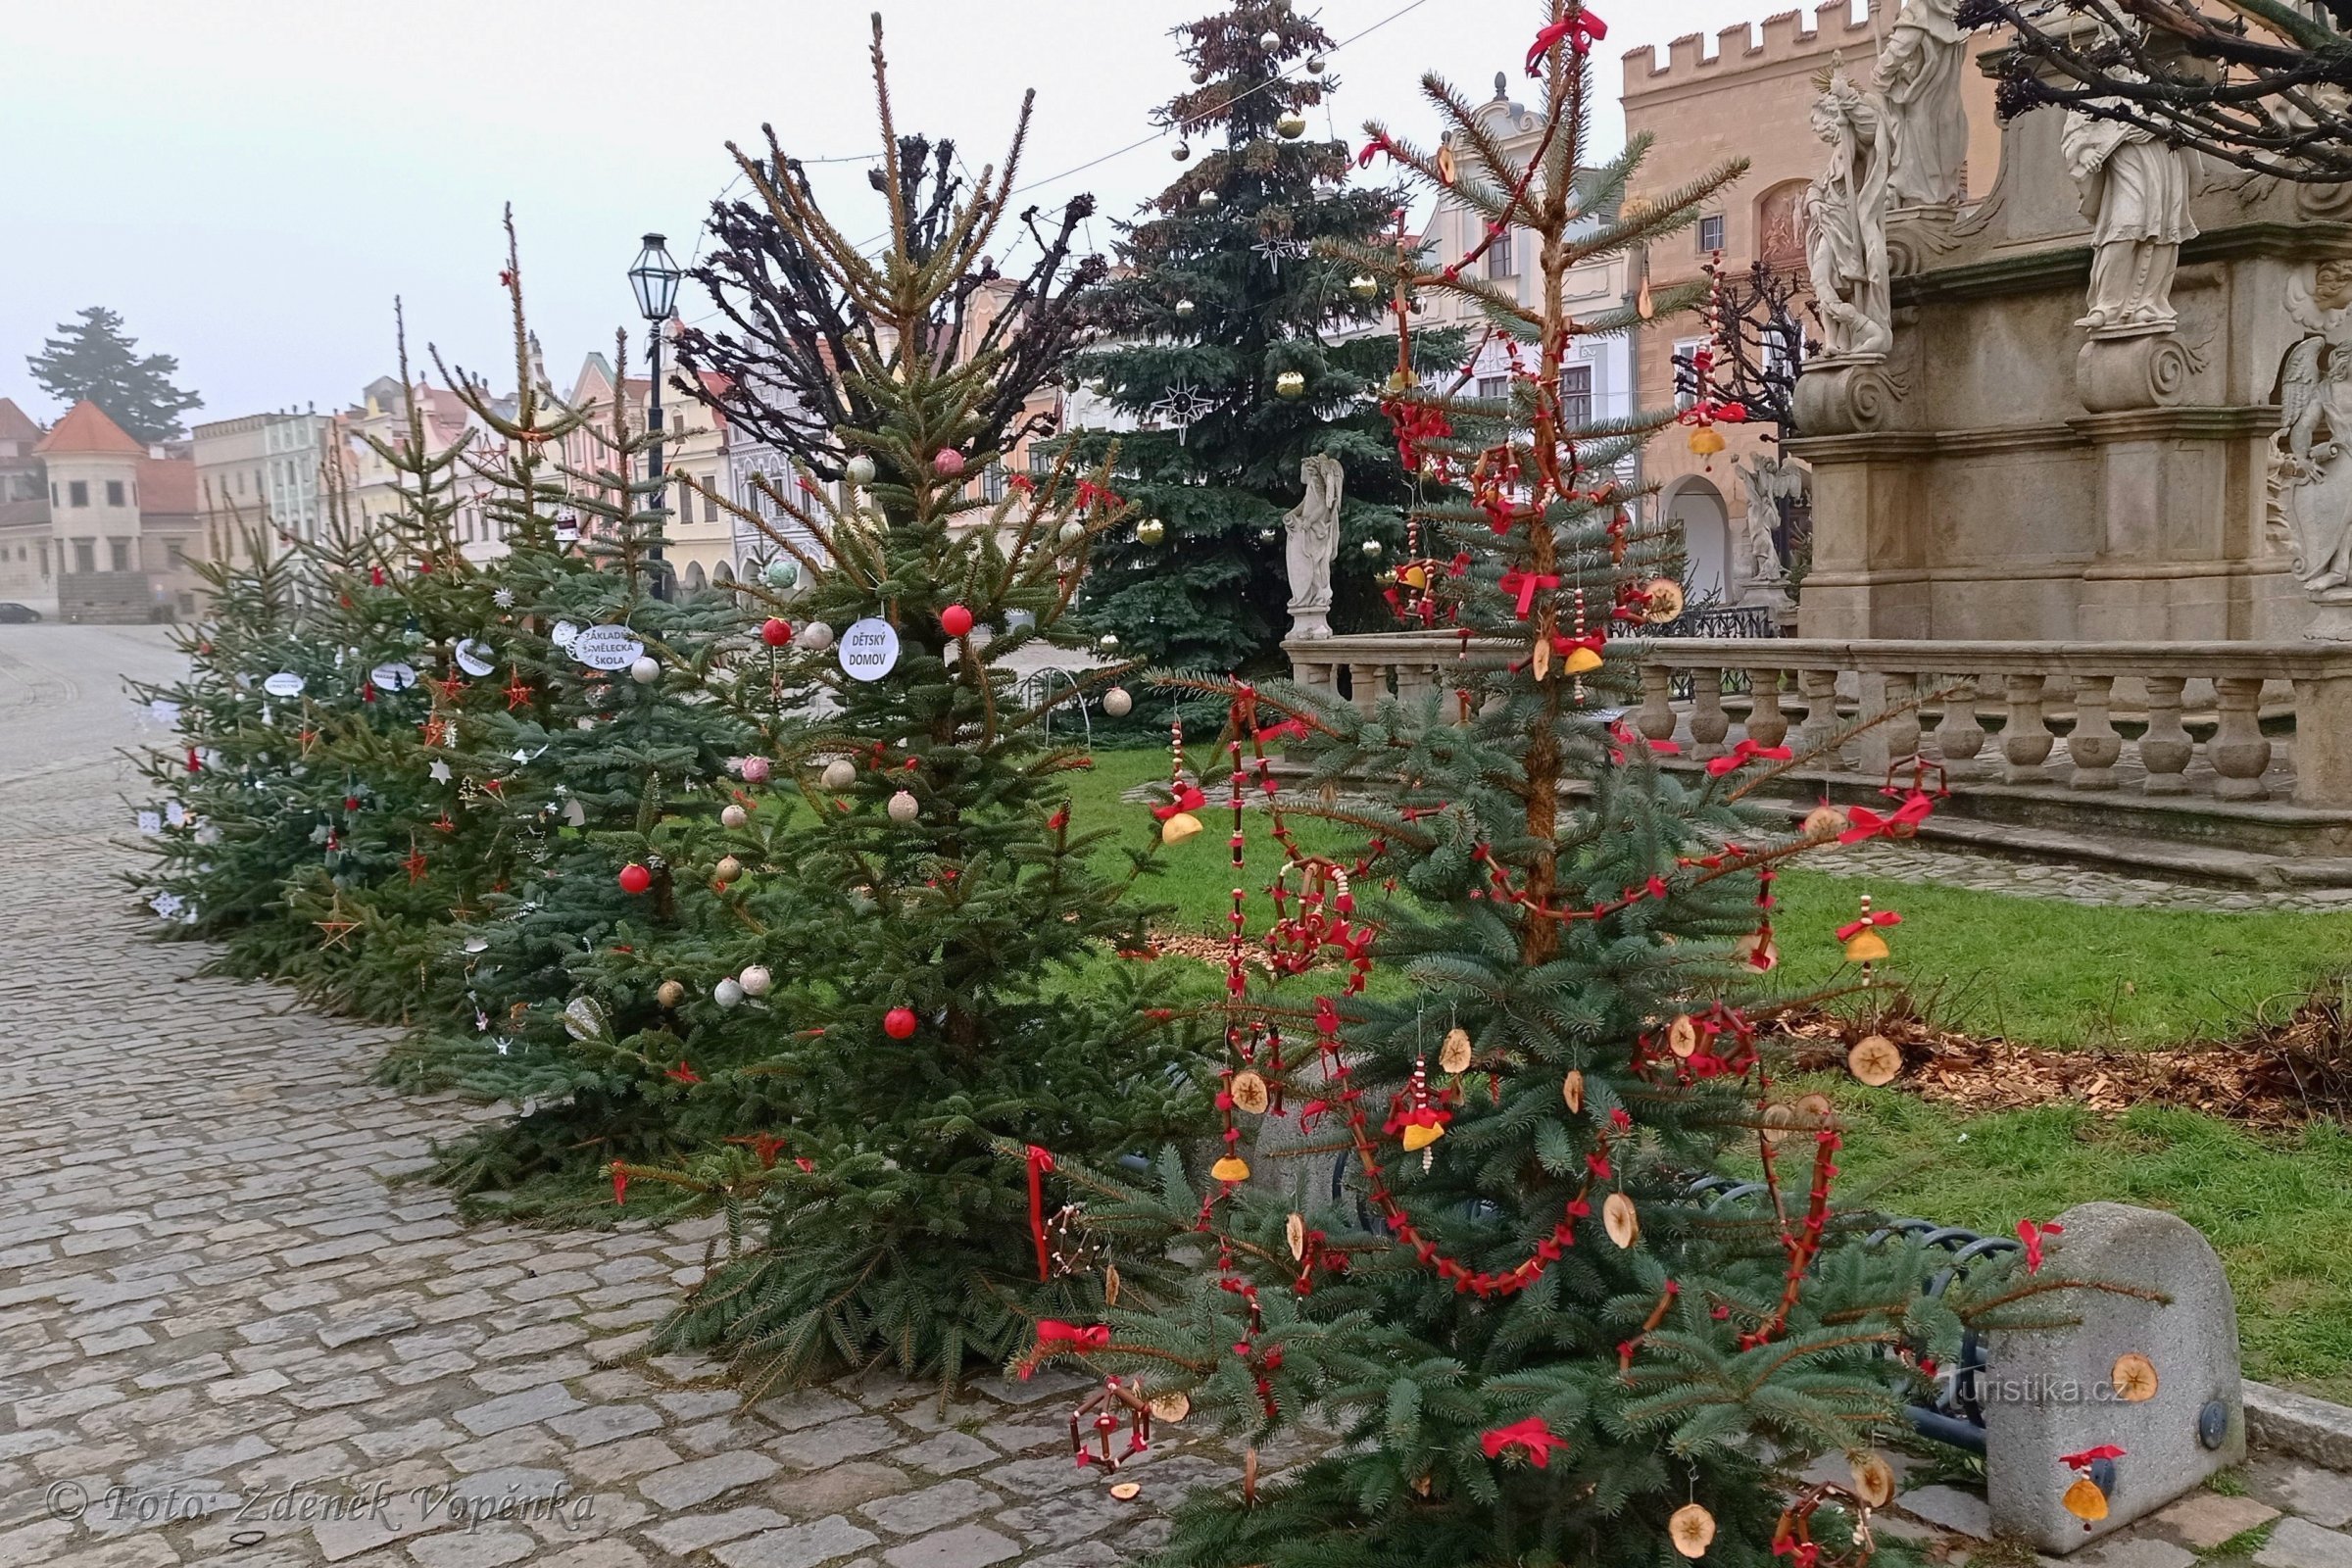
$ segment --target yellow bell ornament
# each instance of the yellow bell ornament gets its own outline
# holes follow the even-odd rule
[[[1725,451],[1727,444],[1722,434],[1711,425],[1701,425],[1692,429],[1688,438],[1688,447],[1692,454],[1703,457],[1711,457]]]

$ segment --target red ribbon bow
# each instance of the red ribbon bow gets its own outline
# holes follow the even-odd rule
[[[1542,1416],[1532,1416],[1516,1423],[1482,1433],[1481,1443],[1487,1457],[1494,1458],[1509,1447],[1521,1447],[1536,1468],[1547,1468],[1549,1451],[1554,1447],[1565,1446],[1565,1441],[1553,1434]]]
[[[1756,760],[1790,760],[1793,755],[1790,749],[1785,746],[1763,747],[1752,740],[1742,739],[1728,755],[1711,760],[1706,763],[1706,771],[1711,776],[1720,777]]]
[[[2072,1470],[2086,1470],[2097,1460],[2119,1458],[2126,1455],[2127,1450],[2118,1445],[2103,1444],[2079,1452],[2060,1456],[2059,1461],[2063,1467]]]
[[[1368,169],[1375,156],[1385,154],[1394,159],[1396,155],[1395,146],[1386,134],[1376,133],[1357,155],[1356,164],[1359,170]]]
[[[1104,1349],[1110,1345],[1111,1331],[1107,1324],[1080,1326],[1054,1319],[1044,1319],[1038,1323],[1038,1342],[1041,1348],[1050,1344],[1064,1343],[1081,1349]]]
[[[1040,1282],[1050,1278],[1048,1245],[1044,1227],[1042,1176],[1055,1168],[1054,1157],[1041,1146],[1029,1145],[1025,1152],[1030,1207],[1030,1218]]]
[[[1842,943],[1849,942],[1867,929],[1874,927],[1890,927],[1901,923],[1901,915],[1894,910],[1881,909],[1840,926],[1837,930],[1837,940]]]
[[[1932,813],[1934,802],[1926,793],[1914,789],[1892,814],[1883,816],[1863,807],[1853,807],[1847,812],[1849,827],[1838,835],[1840,844],[1851,844],[1881,836],[1902,837],[1915,830]]]
[[[2015,1232],[2023,1244],[2029,1275],[2037,1272],[2043,1261],[2043,1244],[2046,1237],[2062,1234],[2064,1228],[2057,1223],[2039,1224],[2029,1219],[2020,1219]],[[2123,1450],[2118,1449],[2112,1454],[2105,1454],[2093,1449],[2091,1457],[2114,1457]]]
[[[1524,621],[1531,613],[1535,594],[1542,589],[1557,589],[1562,579],[1556,574],[1536,574],[1514,568],[1503,573],[1498,584],[1502,592],[1516,595],[1515,617]]]
[[[1525,62],[1526,73],[1530,77],[1538,75],[1543,58],[1552,47],[1564,39],[1569,40],[1575,53],[1581,56],[1589,53],[1592,43],[1605,39],[1608,27],[1603,20],[1586,10],[1541,29],[1532,43]]]
[[[1152,815],[1163,822],[1184,811],[1199,809],[1205,806],[1205,796],[1197,786],[1187,785],[1180,790],[1174,800],[1170,804],[1152,808]]]

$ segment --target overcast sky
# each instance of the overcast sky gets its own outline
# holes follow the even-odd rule
[[[42,420],[57,415],[24,364],[56,323],[93,303],[121,311],[144,350],[172,353],[206,403],[196,420],[307,404],[341,406],[392,366],[392,296],[405,296],[413,349],[425,341],[508,386],[499,210],[515,205],[531,313],[560,384],[632,314],[622,275],[644,229],[662,229],[685,261],[710,197],[733,173],[724,141],[754,142],[766,120],[796,157],[864,157],[876,142],[863,47],[870,5],[828,0],[234,0],[191,7],[182,0],[26,0],[9,8],[9,88],[0,97],[8,216],[0,230],[0,390]],[[956,137],[971,170],[1000,158],[1024,87],[1039,90],[1024,177],[1042,180],[1151,133],[1147,112],[1185,84],[1166,30],[1211,8],[1201,0],[885,0],[899,125]],[[1483,99],[1495,70],[1515,67],[1541,19],[1537,0],[1300,0],[1338,40],[1373,29],[1334,56],[1334,123],[1348,136],[1369,116],[1425,132],[1416,78],[1433,68]],[[1782,10],[1784,0],[1600,0],[1604,147],[1620,139],[1613,102],[1625,49]],[[1161,142],[1035,190],[1052,207],[1079,188],[1102,198],[1094,240],[1175,173]],[[830,167],[824,188],[875,211],[858,163]]]

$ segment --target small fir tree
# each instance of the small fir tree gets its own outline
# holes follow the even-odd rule
[[[1376,396],[1398,366],[1397,338],[1380,330],[1383,289],[1359,265],[1315,248],[1326,241],[1371,245],[1395,223],[1396,191],[1350,185],[1348,144],[1307,134],[1307,115],[1339,85],[1321,63],[1333,40],[1286,0],[1247,0],[1175,30],[1195,84],[1158,111],[1191,167],[1153,202],[1151,217],[1123,228],[1124,273],[1093,292],[1090,320],[1106,343],[1081,356],[1070,373],[1142,427],[1119,435],[1083,431],[1074,444],[1082,461],[1099,462],[1116,441],[1122,489],[1134,503],[1134,523],[1103,540],[1084,595],[1090,618],[1117,635],[1130,655],[1189,667],[1243,669],[1269,655],[1289,627],[1283,511],[1301,491],[1301,460],[1322,452],[1342,464],[1346,499],[1334,584],[1337,619],[1350,630],[1389,624],[1374,579],[1396,562],[1411,477],[1398,474]],[[1433,333],[1420,342],[1421,363],[1435,367],[1460,355],[1459,333]]]
[[[1740,165],[1588,232],[1577,189],[1596,21],[1574,0],[1548,0],[1529,61],[1544,82],[1544,136],[1526,160],[1505,157],[1459,94],[1425,77],[1442,122],[1484,171],[1448,182],[1493,227],[1515,226],[1533,240],[1544,288],[1527,307],[1459,270],[1389,260],[1400,322],[1423,291],[1466,296],[1512,337],[1521,367],[1502,400],[1406,391],[1387,403],[1408,463],[1435,462],[1470,493],[1422,516],[1461,569],[1433,581],[1471,638],[1449,690],[1369,711],[1295,685],[1178,680],[1231,703],[1225,767],[1238,846],[1273,735],[1301,728],[1320,742],[1320,778],[1397,780],[1394,801],[1317,811],[1370,835],[1346,863],[1296,853],[1267,951],[1284,987],[1251,982],[1236,925],[1224,1094],[1228,1149],[1198,1184],[1170,1154],[1150,1193],[1101,1176],[1094,1229],[1128,1248],[1195,1244],[1201,1268],[1173,1296],[1131,1289],[1095,1323],[1047,1323],[1018,1370],[1071,1354],[1119,1376],[1118,1403],[1176,1400],[1253,1445],[1326,1419],[1340,1441],[1275,1485],[1209,1496],[1185,1507],[1163,1562],[1294,1568],[1559,1562],[1643,1568],[1690,1557],[1726,1568],[1866,1559],[1861,1513],[1891,1495],[1892,1474],[1870,1448],[1895,1425],[1919,1368],[2010,1303],[2071,1282],[2020,1279],[2014,1261],[1967,1269],[1937,1298],[1918,1287],[1941,1263],[1900,1238],[1876,1246],[1828,1202],[1838,1132],[1832,1116],[1773,1102],[1740,987],[1773,956],[1771,875],[1803,842],[1775,841],[1740,800],[1776,749],[1752,740],[1685,781],[1619,718],[1638,682],[1610,634],[1674,612],[1674,541],[1634,531],[1614,466],[1666,416],[1569,422],[1558,375],[1575,336],[1639,328],[1641,308],[1572,317],[1562,301],[1571,267],[1683,230]],[[1310,1128],[1291,1202],[1248,1187],[1247,1121],[1287,1110]],[[1437,159],[1373,125],[1373,146],[1431,183],[1447,182]],[[1584,183],[1608,211],[1644,149],[1640,138]],[[1841,1449],[1857,1454],[1851,1486],[1796,1486],[1807,1460]],[[1763,1196],[1725,1203],[1707,1178],[1745,1165]],[[1386,878],[1408,894],[1358,911],[1354,895]],[[1858,839],[1896,825],[1859,812],[1838,828]],[[1333,1155],[1345,1159],[1347,1202],[1325,1200]],[[1848,956],[1868,959],[1879,927],[1863,919]],[[1381,266],[1379,255],[1334,246],[1350,265]]]

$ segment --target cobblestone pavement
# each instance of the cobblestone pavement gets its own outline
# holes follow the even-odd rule
[[[626,1568],[685,1562],[738,1568],[980,1568],[1000,1562],[1093,1568],[1138,1560],[1165,1530],[1159,1510],[1190,1487],[1233,1482],[1227,1458],[1168,1434],[1126,1472],[1143,1495],[1123,1502],[1067,1455],[1068,1376],[984,1383],[943,1415],[929,1391],[891,1380],[857,1380],[744,1409],[708,1363],[637,1353],[702,1252],[687,1230],[589,1233],[463,1226],[435,1189],[390,1185],[469,1113],[454,1102],[400,1097],[366,1082],[381,1035],[298,1009],[275,989],[196,976],[202,949],[149,943],[119,873],[130,864],[119,748],[139,738],[114,671],[162,675],[172,660],[159,631],[42,626],[0,629],[0,876],[15,895],[0,906],[0,1010],[16,1027],[0,1099],[0,1568],[133,1568],[218,1561],[250,1568],[347,1562],[371,1568]],[[2200,1493],[2090,1555],[2094,1568],[2188,1568],[2194,1552],[2273,1568],[2352,1568],[2352,1478],[2262,1457],[2246,1472],[2246,1496]],[[1899,1534],[1981,1528],[1983,1503],[1945,1487],[1906,1494],[1914,1518],[1883,1521]]]
[[[525,1561],[568,1568],[716,1562],[730,1568],[811,1568],[824,1563],[954,1568],[1020,1561],[1088,1568],[1136,1556],[1184,1484],[1231,1469],[1166,1442],[1131,1471],[1145,1494],[1124,1503],[1068,1459],[1064,1378],[986,1385],[943,1417],[928,1390],[868,1379],[743,1409],[706,1362],[631,1358],[703,1254],[686,1232],[567,1233],[462,1224],[436,1189],[389,1185],[468,1113],[460,1103],[403,1097],[366,1082],[381,1034],[299,1009],[281,990],[197,976],[201,948],[151,944],[119,873],[134,863],[120,748],[141,737],[116,671],[164,675],[173,661],[160,629],[0,626],[0,872],[13,894],[0,907],[0,1013],[13,1023],[12,1065],[0,1088],[0,1568],[118,1568],[220,1560],[247,1568],[322,1563],[467,1568]]]

